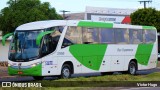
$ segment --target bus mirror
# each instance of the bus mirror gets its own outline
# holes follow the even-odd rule
[[[39,34],[38,33],[38,37],[36,39],[36,44],[39,46],[41,42],[41,40],[43,37],[44,36],[51,33],[55,32],[55,29],[54,31],[50,31],[42,32]]]
[[[5,34],[7,35],[3,36],[2,41],[2,45],[5,46],[6,39],[13,35],[13,33],[8,33],[10,34]]]

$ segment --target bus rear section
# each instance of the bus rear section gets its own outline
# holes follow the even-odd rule
[[[74,68],[74,73],[87,73],[100,72],[103,74],[110,74],[116,71],[128,71],[128,73],[132,74],[136,74],[137,69],[138,70],[145,70],[149,69],[156,68],[157,60],[157,37],[156,39],[157,32],[155,28],[151,26],[139,26],[115,24],[110,23],[94,22],[86,22],[84,21],[79,23],[77,26],[69,26],[66,33],[65,38],[68,38],[69,42],[66,42],[62,44],[62,52],[64,52],[66,56],[67,56],[71,57],[66,59],[64,57],[60,59],[61,61],[59,62],[63,62],[66,60],[70,60],[73,62]],[[74,44],[70,43],[70,42],[74,42]],[[101,25],[106,25],[105,27]],[[126,27],[128,28],[123,28]]]

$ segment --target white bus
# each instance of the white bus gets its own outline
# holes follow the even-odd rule
[[[9,55],[9,59],[8,74],[13,75],[32,76],[36,79],[40,80],[47,76],[57,76],[63,78],[69,78],[72,74],[101,72],[102,75],[111,74],[116,71],[120,71],[127,72],[134,75],[137,70],[145,70],[149,69],[156,68],[158,51],[157,48],[157,32],[155,27],[151,26],[141,26],[120,24],[116,24],[104,22],[83,21],[65,20],[52,20],[48,21],[41,21],[33,22],[22,25],[17,28],[14,33],[7,34],[3,38],[3,45],[5,45],[5,39],[12,35],[13,38],[10,44]]]

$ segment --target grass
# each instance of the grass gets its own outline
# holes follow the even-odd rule
[[[103,76],[91,77],[85,78],[86,77],[73,78],[69,79],[65,79],[53,80],[56,81],[160,81],[160,72],[156,72],[151,74],[145,75],[135,75],[137,76],[127,74],[115,75],[109,75]]]
[[[83,89],[82,87],[59,87],[59,85],[57,84],[52,84],[56,86],[57,87],[53,87],[53,88],[48,90],[52,90],[54,88],[54,90],[80,90],[84,89],[85,90],[86,88],[86,86],[91,87],[97,85],[98,87],[101,86],[114,86],[118,83],[116,82],[120,82],[117,84],[124,85],[131,85],[132,83],[126,84],[129,83],[124,81],[134,81],[132,82],[136,81],[134,82],[138,81],[142,82],[151,81],[160,81],[160,72],[156,72],[151,74],[145,75],[139,75],[135,76],[126,74],[127,75],[108,75],[104,76],[90,77],[85,78],[85,77],[74,78],[68,79],[51,80],[49,81],[45,80],[41,81],[40,82],[44,84],[45,83],[47,85],[52,83],[56,83],[57,81],[57,83],[62,82],[62,84],[60,86],[63,84],[66,84],[67,86],[71,86],[75,84],[76,86],[78,85],[82,86],[84,85]],[[103,82],[105,81],[114,81],[112,82]],[[92,82],[94,82],[90,84],[92,85],[89,85],[91,81]],[[79,81],[85,81],[83,82],[77,82]],[[90,81],[89,82],[89,83],[86,82]],[[98,84],[97,82],[98,80]],[[122,82],[123,81],[125,82]]]
[[[85,89],[90,90],[90,88],[93,84],[94,83],[98,85],[98,87],[100,86],[107,85],[111,86],[117,84],[114,82],[108,82],[110,83],[106,82],[104,84],[104,81],[116,81],[121,82],[127,85],[128,82],[124,83],[126,82],[124,81],[143,81],[141,82],[150,81],[160,81],[160,72],[156,72],[151,74],[145,75],[135,75],[137,76],[125,74],[119,75],[108,75],[104,76],[90,77],[83,77],[75,78],[67,79],[51,80],[35,81],[41,83],[43,84],[41,85],[59,85],[54,87],[44,87],[40,89],[38,88],[15,88],[15,90],[54,90],[52,89],[57,90],[87,90]],[[59,87],[60,86],[64,84],[69,85],[75,84],[78,85],[86,85],[89,87]],[[88,81],[91,82],[93,82],[92,85],[90,85],[87,83]],[[3,90],[14,90],[13,88],[11,89],[7,88],[9,89],[2,89]],[[77,82],[80,81],[84,81],[83,83],[81,82]],[[56,84],[57,81],[60,84]],[[102,83],[95,83],[98,82],[97,81]],[[34,80],[33,82],[35,82]],[[122,82],[123,80],[124,82]],[[109,84],[106,84],[107,83]],[[1,88],[0,89],[1,90]]]

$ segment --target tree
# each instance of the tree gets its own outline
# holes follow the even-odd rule
[[[145,25],[150,26],[155,26],[159,32],[160,30],[160,11],[155,10],[157,9],[151,8],[147,8],[143,9],[139,9],[133,13],[131,15],[131,23],[135,25],[144,25],[147,26]]]
[[[22,24],[35,21],[43,20],[47,20],[62,19],[62,17],[56,13],[56,12],[55,8],[52,8],[48,2],[41,3],[40,0],[10,0],[6,3],[10,6],[4,8],[4,9],[1,10],[0,15],[0,30],[4,31],[3,32],[3,34],[10,33],[10,32],[14,32],[15,28]]]

